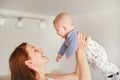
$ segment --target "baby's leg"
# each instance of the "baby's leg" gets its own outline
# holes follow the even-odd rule
[[[120,73],[118,72],[111,75],[107,76],[106,75],[106,80],[120,80]]]
[[[88,45],[87,53],[87,57],[89,62],[93,64],[92,65],[96,67],[96,69],[97,69],[101,70],[104,75],[107,76],[108,76],[115,73],[115,75],[118,71],[119,73],[119,70],[117,66],[109,62],[108,59],[107,54],[103,47],[96,42],[97,41],[89,40]]]

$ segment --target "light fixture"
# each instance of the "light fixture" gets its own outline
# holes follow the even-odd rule
[[[45,30],[47,28],[46,19],[41,19],[40,22],[39,28]]]
[[[23,19],[28,19],[39,20],[40,21],[39,26],[38,24],[39,29],[45,30],[47,27],[47,20],[44,18],[35,17],[31,16],[30,18],[30,16],[26,16],[20,15],[21,16],[13,15],[7,15],[3,14],[1,15],[0,13],[0,26],[4,26],[5,24],[5,19],[2,17],[9,18],[13,18],[14,20],[14,18],[18,20],[15,22],[15,27],[18,28],[23,28],[24,27],[23,23]]]
[[[23,28],[22,18],[23,19],[22,17],[19,17],[17,22],[16,23],[16,27],[19,28]]]
[[[1,15],[0,17],[0,26],[4,26],[5,24],[5,20]]]

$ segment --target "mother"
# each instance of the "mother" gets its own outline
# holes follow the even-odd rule
[[[79,32],[79,36],[78,38],[79,44],[78,49],[76,53],[76,67],[74,72],[72,73],[56,75],[50,74],[46,74],[45,71],[47,62],[48,64],[49,59],[45,56],[43,54],[43,50],[41,48],[37,48],[32,45],[25,43],[20,44],[13,52],[10,57],[9,62],[10,69],[11,73],[11,80],[91,80],[91,77],[88,64],[87,61],[85,53],[87,45],[87,39],[84,34],[80,33]]]

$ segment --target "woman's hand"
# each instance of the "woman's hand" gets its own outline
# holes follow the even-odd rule
[[[86,51],[88,43],[88,37],[84,35],[84,34],[79,32],[78,35],[78,44],[79,42],[78,49],[76,55],[77,61],[76,61],[78,65],[79,75],[79,80],[92,80],[91,77],[91,75],[88,63],[87,58],[85,52],[86,54]]]
[[[88,41],[88,37],[86,36],[82,33],[78,32],[78,48],[77,52],[82,52],[80,51],[84,52],[85,52],[85,51],[87,47]]]

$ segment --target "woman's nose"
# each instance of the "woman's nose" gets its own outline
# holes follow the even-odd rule
[[[42,53],[43,53],[43,49],[42,48],[38,48],[38,51]]]

